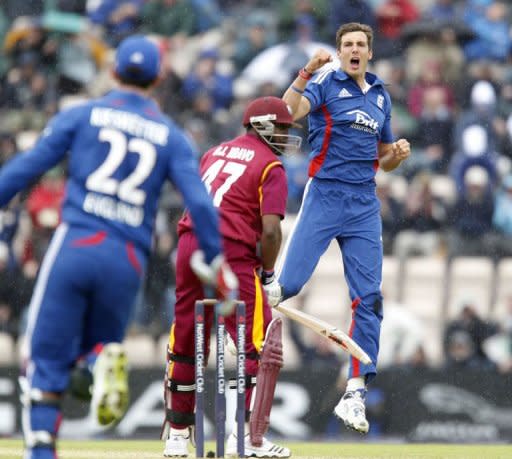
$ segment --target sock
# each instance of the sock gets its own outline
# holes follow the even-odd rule
[[[29,408],[30,412],[30,427],[32,431],[46,431],[56,436],[59,429],[62,418],[61,412],[58,407],[49,405],[34,405]],[[31,448],[28,457],[31,459],[54,459],[57,457],[54,449],[50,446],[36,446],[38,447]]]
[[[360,377],[350,378],[347,382],[346,391],[354,391],[360,389],[365,389],[365,378],[366,377],[362,376]]]
[[[171,435],[177,435],[182,436],[188,438],[189,434],[189,428],[187,427],[183,428],[179,428],[171,427]]]

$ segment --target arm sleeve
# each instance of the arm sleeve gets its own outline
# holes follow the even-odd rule
[[[275,214],[284,218],[286,210],[287,194],[287,180],[285,171],[280,161],[276,161],[268,165],[262,176],[260,210],[262,215]]]
[[[55,116],[44,130],[33,149],[18,154],[0,169],[0,206],[4,206],[20,191],[28,187],[38,177],[61,161],[71,146],[78,118],[78,111],[71,109]]]
[[[309,82],[308,83],[304,92],[303,95],[305,97],[309,100],[310,104],[310,113],[318,109],[324,102],[324,88],[321,82],[325,81],[324,71],[315,76],[314,79]]]
[[[206,260],[209,264],[221,251],[221,241],[219,229],[219,217],[211,199],[199,175],[197,162],[192,148],[185,136],[175,128],[171,134],[174,138],[169,163],[169,178],[183,196],[185,205],[189,212],[194,225],[194,230],[199,242],[200,248],[204,251]]]

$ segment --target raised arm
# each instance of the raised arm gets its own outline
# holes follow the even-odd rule
[[[310,80],[314,73],[324,65],[333,60],[332,55],[327,51],[323,49],[318,49],[286,91],[282,98],[291,108],[294,120],[297,120],[302,118],[308,114],[311,108],[309,100],[302,95],[306,87],[308,80]]]

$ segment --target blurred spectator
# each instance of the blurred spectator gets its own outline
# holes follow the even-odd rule
[[[136,32],[140,24],[140,14],[145,0],[97,0],[92,3],[97,7],[89,9],[89,17],[92,23],[102,28],[102,38],[112,47],[116,47],[122,39]]]
[[[101,64],[104,51],[99,50],[95,47],[100,46],[94,37],[87,32],[76,34],[69,34],[66,39],[62,40],[59,47],[57,67],[58,73],[58,90],[61,95],[82,93],[96,76],[98,68]]]
[[[196,27],[196,18],[193,10],[186,0],[149,0],[144,3],[141,17],[143,26],[142,26],[144,33],[152,33],[168,37],[172,37],[178,35],[185,37],[192,35],[195,31]]]
[[[411,0],[386,0],[378,6],[376,12],[378,27],[374,47],[374,56],[376,59],[402,55],[404,48],[401,38],[401,30],[404,25],[414,22],[419,19],[420,15],[418,10]]]
[[[433,4],[422,14],[423,18],[430,20],[444,21],[449,22],[453,22],[461,18],[460,3],[458,0],[435,0]]]
[[[461,136],[461,149],[455,152],[451,160],[449,167],[449,171],[455,182],[457,191],[460,192],[464,189],[464,178],[467,170],[474,166],[479,166],[486,170],[488,180],[488,188],[494,188],[497,181],[497,168],[498,154],[490,148],[488,137],[488,133],[482,125],[474,124],[465,128]]]
[[[9,28],[9,22],[6,14],[2,5],[0,5],[0,44],[4,44],[5,37]],[[2,52],[0,55],[0,80],[8,69],[9,63],[6,55]]]
[[[246,20],[246,27],[242,28],[238,37],[236,40],[234,52],[232,58],[237,71],[241,72],[252,59],[258,54],[275,43],[274,37],[269,32],[265,18],[261,16],[253,15]]]
[[[329,0],[280,0],[278,14],[279,18],[278,25],[281,41],[285,42],[291,40],[294,34],[297,30],[297,18],[309,16],[315,25],[315,36],[322,41],[327,41],[332,38],[327,27],[328,19],[333,8],[328,4],[333,2]]]
[[[231,76],[220,73],[217,69],[217,64],[219,57],[219,52],[215,49],[204,49],[200,54],[191,73],[185,77],[181,92],[183,96],[189,103],[195,101],[198,95],[204,94],[211,98],[213,112],[222,109],[228,108],[232,101],[233,93],[233,81]]]
[[[512,373],[512,293],[508,293],[504,299],[503,304],[498,304],[496,309],[500,309],[500,314],[495,316],[499,325],[499,332],[486,339],[483,343],[483,348],[486,354],[497,366],[499,370],[504,373]]]
[[[494,365],[484,352],[483,345],[484,341],[491,336],[497,333],[499,329],[497,323],[484,321],[478,316],[474,307],[471,303],[467,302],[461,306],[460,314],[452,321],[448,323],[445,329],[443,342],[447,368],[468,368],[493,369]]]
[[[507,20],[508,10],[508,5],[501,1],[489,0],[468,0],[465,9],[464,20],[472,30],[476,33],[477,37],[466,44],[464,50],[467,60],[470,61],[477,59],[488,59],[500,62],[505,62],[510,52],[512,44],[509,31],[509,24]]]
[[[34,258],[38,261],[42,260],[42,256],[46,251],[54,231],[57,227],[61,220],[61,205],[65,192],[65,180],[59,167],[58,166],[46,173],[28,195],[26,203],[26,207],[31,219],[33,225],[32,244],[32,250]]]
[[[438,62],[442,71],[443,82],[447,83],[455,87],[461,84],[461,77],[465,63],[465,59],[459,39],[455,31],[448,22],[441,26],[434,27],[428,32],[411,37],[407,40],[405,52],[406,56],[406,80],[411,83],[417,81],[423,74],[425,62]]]
[[[42,25],[41,17],[35,16],[21,16],[13,22],[5,38],[4,45],[4,51],[16,65],[25,54],[29,54],[35,60],[34,65],[39,69],[53,73],[57,57],[58,43],[57,39],[44,29]]]
[[[472,166],[466,171],[464,179],[464,187],[449,215],[449,220],[451,224],[451,230],[448,236],[448,254],[449,258],[462,255],[476,255],[485,256],[494,252],[495,240],[492,229],[492,221],[494,209],[494,197],[488,186],[489,179],[486,170],[479,166]]]
[[[512,257],[512,174],[507,176],[503,179],[501,188],[498,192],[496,196],[493,218],[493,226],[497,234],[497,239],[496,254],[498,258],[507,257]]]
[[[376,178],[376,182],[377,186],[376,190],[380,203],[380,211],[382,222],[382,234],[383,250],[385,255],[389,255],[392,253],[392,249],[396,235],[402,227],[403,204],[392,195],[391,184],[392,177],[388,174],[384,173],[377,173]]]
[[[59,11],[67,13],[72,13],[80,15],[85,15],[87,12],[86,7],[88,3],[94,3],[87,0],[54,0],[55,7]]]
[[[388,300],[384,294],[384,317],[381,326],[381,333],[378,364],[378,369],[382,369],[393,366],[406,365],[410,364],[418,351],[422,348],[424,339],[424,328],[422,322],[410,311],[406,305]]]
[[[443,114],[449,115],[453,111],[455,104],[455,97],[452,88],[443,81],[443,73],[441,65],[438,60],[423,62],[423,72],[416,82],[410,87],[407,99],[407,102],[410,113],[418,119],[424,113],[426,100],[425,93],[430,89],[438,89],[441,93],[439,97],[440,103],[436,106],[427,108],[432,112],[433,110],[437,112],[443,111]]]
[[[412,158],[412,162],[408,165],[408,169],[418,168],[435,172],[446,172],[448,163],[452,152],[453,115],[455,106],[455,96],[451,87],[442,80],[442,73],[439,61],[435,60],[424,63],[425,71],[419,79],[410,87],[407,100],[409,111],[418,120],[415,145],[422,150]]]
[[[22,288],[23,276],[17,267],[9,268],[9,249],[4,242],[0,242],[0,331],[8,333],[15,338],[17,338],[19,329],[19,322],[27,300],[26,289]]]
[[[422,255],[429,256],[434,255],[440,250],[441,232],[447,218],[447,210],[441,200],[432,196],[431,185],[431,180],[429,174],[419,174],[414,179],[408,188],[403,216],[403,222],[401,231],[396,236],[394,247],[394,254],[402,259],[412,255]]]
[[[195,32],[202,33],[220,25],[222,18],[222,13],[216,0],[188,0],[195,13],[196,19],[196,28]]]
[[[342,24],[352,22],[357,22],[370,25],[377,32],[377,22],[376,13],[366,0],[330,0],[329,25],[330,36],[334,37],[338,29]]]
[[[10,19],[14,19],[20,16],[33,15],[35,16],[43,14],[45,4],[45,0],[31,0],[27,1],[11,0],[3,0],[2,3],[4,5],[6,14]]]
[[[422,110],[418,120],[416,136],[416,145],[422,149],[423,161],[424,167],[434,173],[446,173],[452,156],[453,141],[452,137],[454,125],[454,112],[448,101],[446,92],[441,87],[431,87],[424,90],[423,95]]]

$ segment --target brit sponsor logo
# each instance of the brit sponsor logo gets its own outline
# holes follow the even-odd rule
[[[368,115],[367,113],[361,110],[357,109],[358,110],[353,110],[347,113],[347,115],[355,115],[355,120],[350,127],[360,130],[373,134],[377,133],[379,127],[379,123]]]

